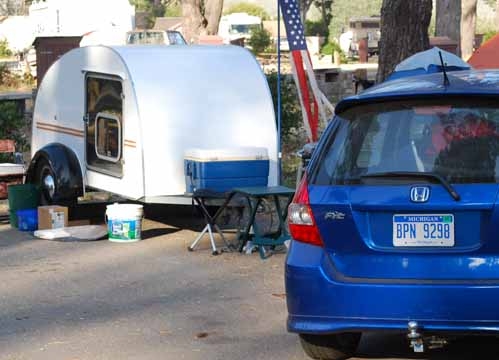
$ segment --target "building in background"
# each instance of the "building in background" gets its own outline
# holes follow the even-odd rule
[[[122,30],[124,34],[134,28],[135,8],[126,0],[47,0],[45,1],[35,1],[29,8],[29,16],[33,26],[35,37],[42,36],[78,36],[104,28],[113,27]]]
[[[380,30],[380,16],[373,16],[369,17],[363,16],[365,17],[354,17],[349,20],[349,29],[340,35],[339,40],[339,44],[342,51],[350,57],[359,54],[359,43],[364,40],[367,42],[367,50],[369,55],[373,55],[378,53],[378,43],[381,35]]]

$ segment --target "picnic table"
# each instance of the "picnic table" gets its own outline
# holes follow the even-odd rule
[[[254,187],[240,187],[232,189],[225,193],[219,193],[203,189],[194,192],[193,196],[193,200],[200,210],[206,222],[206,226],[194,241],[188,248],[192,252],[195,247],[204,234],[209,233],[213,255],[218,255],[213,236],[213,230],[217,231],[226,243],[223,233],[216,223],[218,219],[229,205],[232,199],[237,195],[244,197],[248,206],[250,215],[248,221],[243,230],[239,235],[240,244],[238,249],[241,253],[246,245],[257,246],[262,259],[266,258],[266,252],[265,247],[275,248],[277,246],[283,245],[286,240],[291,239],[286,227],[287,210],[296,190],[283,186],[258,186]],[[257,212],[264,199],[270,199],[278,219],[277,230],[270,234],[263,234],[258,231],[258,226],[255,222]],[[212,200],[215,199],[224,200],[215,214],[211,214],[206,204],[206,200]],[[281,198],[284,198],[285,207],[281,203]],[[252,235],[251,233],[252,228],[254,230]]]

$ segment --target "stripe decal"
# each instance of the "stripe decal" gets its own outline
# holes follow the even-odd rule
[[[50,131],[78,137],[84,137],[84,131],[82,130],[46,123],[40,122],[36,122],[36,128],[42,130]],[[132,148],[136,148],[137,144],[135,140],[130,140],[124,139],[124,146]]]
[[[124,146],[134,148],[136,148],[136,142],[132,140],[127,140],[126,138],[124,141]]]
[[[42,130],[50,131],[58,133],[62,133],[68,135],[79,137],[83,137],[84,135],[84,131],[78,129],[60,126],[52,124],[40,122],[36,122],[36,128]]]

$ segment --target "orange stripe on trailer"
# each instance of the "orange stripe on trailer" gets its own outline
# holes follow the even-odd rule
[[[132,140],[125,140],[124,143],[125,146],[135,148],[136,146],[136,142]]]
[[[55,132],[74,136],[79,137],[83,137],[84,133],[84,132],[77,129],[75,129],[54,125],[43,123],[38,123],[37,122],[36,127],[38,129]]]

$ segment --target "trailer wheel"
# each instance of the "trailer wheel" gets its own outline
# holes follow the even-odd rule
[[[35,178],[35,182],[40,188],[41,196],[40,201],[42,205],[48,205],[53,204],[55,193],[56,195],[56,177],[54,172],[52,168],[47,160],[42,158],[38,161],[37,168]]]

